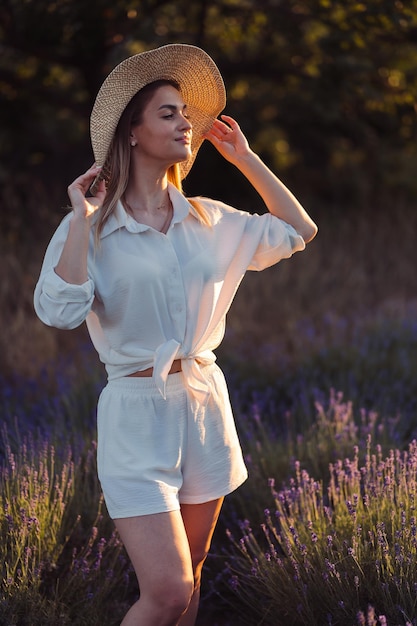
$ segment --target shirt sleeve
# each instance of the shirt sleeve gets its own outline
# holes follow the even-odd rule
[[[82,324],[85,320],[94,300],[94,283],[90,278],[82,285],[66,283],[54,270],[59,260],[68,233],[70,216],[67,216],[60,225],[53,236],[45,254],[44,260],[34,294],[34,307],[37,315],[47,325],[62,329],[72,329]]]
[[[304,238],[289,224],[274,215],[268,213],[263,215],[254,214],[249,216],[247,226],[247,231],[258,241],[257,246],[248,266],[249,270],[260,271],[277,263],[282,259],[291,257],[293,253],[304,250],[305,246]]]

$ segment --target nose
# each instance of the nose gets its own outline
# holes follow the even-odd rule
[[[181,130],[183,130],[187,131],[192,129],[192,125],[189,119],[183,115],[181,117]]]

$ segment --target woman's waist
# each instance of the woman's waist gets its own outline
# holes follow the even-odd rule
[[[105,367],[108,380],[114,380],[122,377],[141,378],[164,378],[169,374],[189,371],[194,362],[198,366],[204,366],[216,360],[215,354],[204,346],[202,349],[185,351],[179,343],[172,340],[159,346],[153,352],[149,349],[138,349],[135,353],[124,348],[115,349],[99,352],[100,359]]]
[[[127,377],[152,377],[154,369],[153,367],[149,367],[143,370],[139,370],[127,375]],[[182,368],[182,364],[181,359],[176,359],[175,358],[167,375],[181,372]]]

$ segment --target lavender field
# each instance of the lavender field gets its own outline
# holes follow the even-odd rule
[[[217,357],[227,377],[250,478],[239,490],[227,498],[206,566],[199,626],[363,625],[417,625],[417,308],[415,266],[416,212],[398,207],[391,211],[319,221],[320,233],[307,251],[263,273],[247,275],[229,315],[227,335]],[[10,334],[2,336],[1,387],[1,579],[0,624],[10,626],[114,626],[139,592],[121,543],[114,532],[101,497],[95,469],[95,402],[105,378],[83,330],[67,333],[45,328],[33,316],[31,296],[43,251],[27,249],[19,258],[6,254],[1,277],[2,322]]]

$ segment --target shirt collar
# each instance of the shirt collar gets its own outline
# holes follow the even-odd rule
[[[124,227],[128,232],[137,233],[143,232],[149,230],[149,226],[139,223],[130,215],[126,211],[123,206],[121,201],[119,200],[113,212],[106,222],[101,232],[100,239],[104,238],[115,231]],[[200,219],[197,212],[194,208],[179,190],[172,184],[168,182],[168,191],[173,207],[173,215],[172,224],[180,223],[190,214],[197,219]]]

